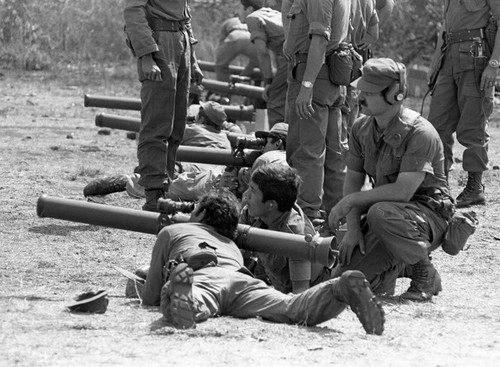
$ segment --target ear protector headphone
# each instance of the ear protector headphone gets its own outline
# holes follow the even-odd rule
[[[397,62],[396,63],[398,69],[399,77],[399,81],[393,82],[384,95],[386,102],[392,105],[401,102],[405,98],[407,93],[406,83],[406,68],[404,64]]]

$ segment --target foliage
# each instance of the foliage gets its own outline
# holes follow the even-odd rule
[[[131,56],[124,42],[123,25],[123,0],[0,0],[0,46],[0,67],[30,70],[52,69],[56,70],[69,65],[87,64],[91,65],[132,64]],[[441,19],[441,0],[398,0],[391,18],[382,30],[380,40],[374,47],[375,56],[388,56],[409,63],[421,54],[425,63],[432,52],[437,26]],[[239,6],[239,0],[191,0],[194,32],[199,41],[196,49],[199,59],[213,60],[217,43],[219,27],[223,20],[234,14]]]
[[[443,17],[442,4],[442,0],[397,0],[396,5],[390,19],[384,26],[381,31],[380,40],[374,45],[374,55],[380,57],[390,57],[407,64],[415,61],[420,56],[421,61],[428,65],[435,46],[437,32],[440,27]]]

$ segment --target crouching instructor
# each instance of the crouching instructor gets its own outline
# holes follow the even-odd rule
[[[406,70],[404,65],[386,58],[368,60],[363,67],[363,76],[352,84],[358,89],[360,106],[364,115],[354,122],[349,141],[349,151],[346,158],[347,170],[342,199],[331,211],[329,217],[330,228],[335,228],[343,217],[347,217],[347,232],[340,244],[340,267],[334,269],[333,276],[339,276],[343,271],[355,269],[363,272],[376,293],[393,293],[396,279],[403,269],[410,267],[412,281],[409,289],[402,297],[409,300],[428,301],[441,290],[439,274],[430,261],[429,254],[439,246],[447,228],[447,223],[454,209],[445,177],[443,147],[437,132],[431,124],[416,112],[402,106],[406,93]],[[373,190],[361,191],[367,174],[373,184]]]

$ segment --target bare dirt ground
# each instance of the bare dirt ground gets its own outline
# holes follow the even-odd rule
[[[139,113],[101,110],[83,107],[83,95],[87,93],[138,97],[138,85],[133,78],[121,79],[104,78],[94,83],[83,83],[36,73],[17,74],[6,72],[0,78],[0,201],[0,366],[62,366],[183,365],[365,366],[495,366],[500,358],[500,242],[500,170],[500,116],[497,110],[491,122],[491,169],[485,175],[487,205],[475,208],[482,222],[470,241],[470,249],[452,258],[439,249],[432,255],[443,280],[443,292],[427,304],[399,303],[397,298],[383,299],[387,324],[383,336],[367,336],[353,313],[347,310],[339,318],[311,328],[221,317],[199,324],[195,330],[180,331],[167,326],[157,309],[144,307],[137,302],[124,297],[125,279],[113,270],[113,264],[131,270],[148,262],[154,241],[153,235],[125,231],[36,216],[36,203],[40,195],[84,200],[82,188],[95,177],[132,172],[135,165],[135,141],[127,139],[124,131],[113,130],[110,135],[102,135],[94,124],[95,115],[101,112],[120,113],[135,116]],[[108,290],[110,302],[106,314],[86,315],[68,313],[66,307],[80,292]],[[139,209],[142,202],[116,192],[102,199],[108,204]],[[451,175],[452,192],[457,195],[464,184],[465,174],[458,163]],[[409,283],[403,279],[398,283],[396,294],[404,293]],[[411,101],[418,107],[421,101]]]

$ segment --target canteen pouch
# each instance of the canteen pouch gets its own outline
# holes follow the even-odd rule
[[[353,60],[348,46],[342,45],[326,58],[326,62],[328,67],[329,73],[329,79],[331,83],[338,85],[342,85],[346,86],[350,84],[353,71]]]
[[[462,250],[463,250],[468,239],[475,231],[478,224],[477,214],[473,211],[467,212],[455,212],[450,221],[446,232],[442,242],[442,249],[447,253],[451,255],[457,255]]]

